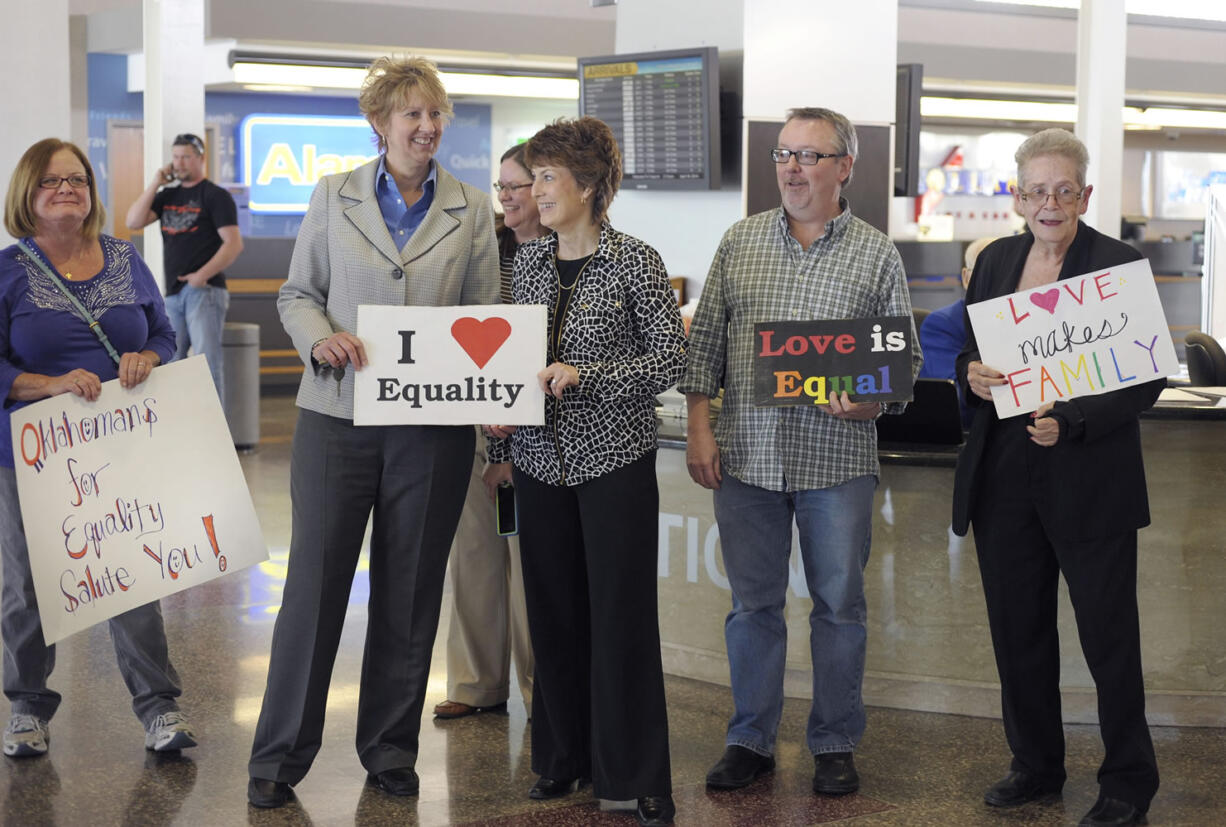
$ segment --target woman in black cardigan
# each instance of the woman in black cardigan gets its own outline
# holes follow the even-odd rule
[[[988,805],[1008,807],[1060,792],[1065,778],[1059,682],[1060,655],[1057,628],[1058,579],[1063,572],[1074,609],[1083,650],[1097,688],[1100,725],[1106,753],[1099,771],[1100,797],[1081,824],[1140,824],[1159,783],[1156,762],[1145,716],[1136,592],[1137,530],[1150,522],[1137,416],[1153,404],[1166,381],[1157,380],[1107,393],[1047,403],[1032,415],[999,420],[991,403],[991,388],[1007,383],[1001,372],[979,361],[978,345],[968,322],[969,339],[956,364],[966,401],[977,409],[956,471],[953,528],[960,536],[973,527],[1000,680],[1005,731],[1013,756],[1011,771],[984,795]],[[1028,232],[993,243],[979,256],[967,298],[967,305],[1140,259],[1136,250],[1081,223],[1093,188],[1084,182],[1089,155],[1082,143],[1065,129],[1047,129],[1031,137],[1017,150],[1018,178],[1014,204],[1027,221]]]

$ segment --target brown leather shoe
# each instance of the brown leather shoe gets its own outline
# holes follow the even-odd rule
[[[473,706],[450,700],[445,700],[434,707],[434,714],[436,718],[447,720],[461,718],[483,712],[496,711],[506,711],[506,702],[485,707]]]

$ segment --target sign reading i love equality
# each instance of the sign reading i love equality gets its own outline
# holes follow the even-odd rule
[[[967,306],[982,363],[1003,373],[1008,383],[993,388],[993,402],[1001,419],[1034,411],[1045,403],[1104,393],[1178,373],[1179,365],[1148,261],[1142,260]]]
[[[354,375],[354,425],[440,424],[445,425],[474,424],[537,425],[544,424],[544,397],[536,378],[546,363],[546,308],[542,305],[498,305],[439,307],[361,305],[358,309],[357,334],[363,343],[369,364]]]

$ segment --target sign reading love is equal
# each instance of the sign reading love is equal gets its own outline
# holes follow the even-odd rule
[[[1001,419],[1034,411],[1045,403],[1108,392],[1175,374],[1180,368],[1149,264],[1144,259],[1093,273],[967,306],[982,362],[1004,374],[1008,383],[993,388],[993,402]]]
[[[504,305],[435,307],[363,305],[358,307],[357,334],[363,343],[369,364],[354,375],[354,423],[360,425],[435,424],[474,424],[537,425],[544,424],[544,395],[537,382],[537,375],[545,366],[547,309],[542,305]]]

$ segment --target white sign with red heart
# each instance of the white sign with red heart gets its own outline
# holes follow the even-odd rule
[[[1046,403],[1107,392],[1179,373],[1179,364],[1148,261],[1142,260],[967,306],[982,362],[1006,375],[1007,384],[993,388],[993,400],[1000,419],[1034,411]]]
[[[544,424],[544,395],[537,382],[537,373],[545,367],[546,343],[546,308],[542,305],[503,305],[436,307],[362,305],[358,308],[357,335],[363,342],[369,364],[355,373],[354,423],[358,425],[434,424],[447,425],[472,424],[537,425]]]

